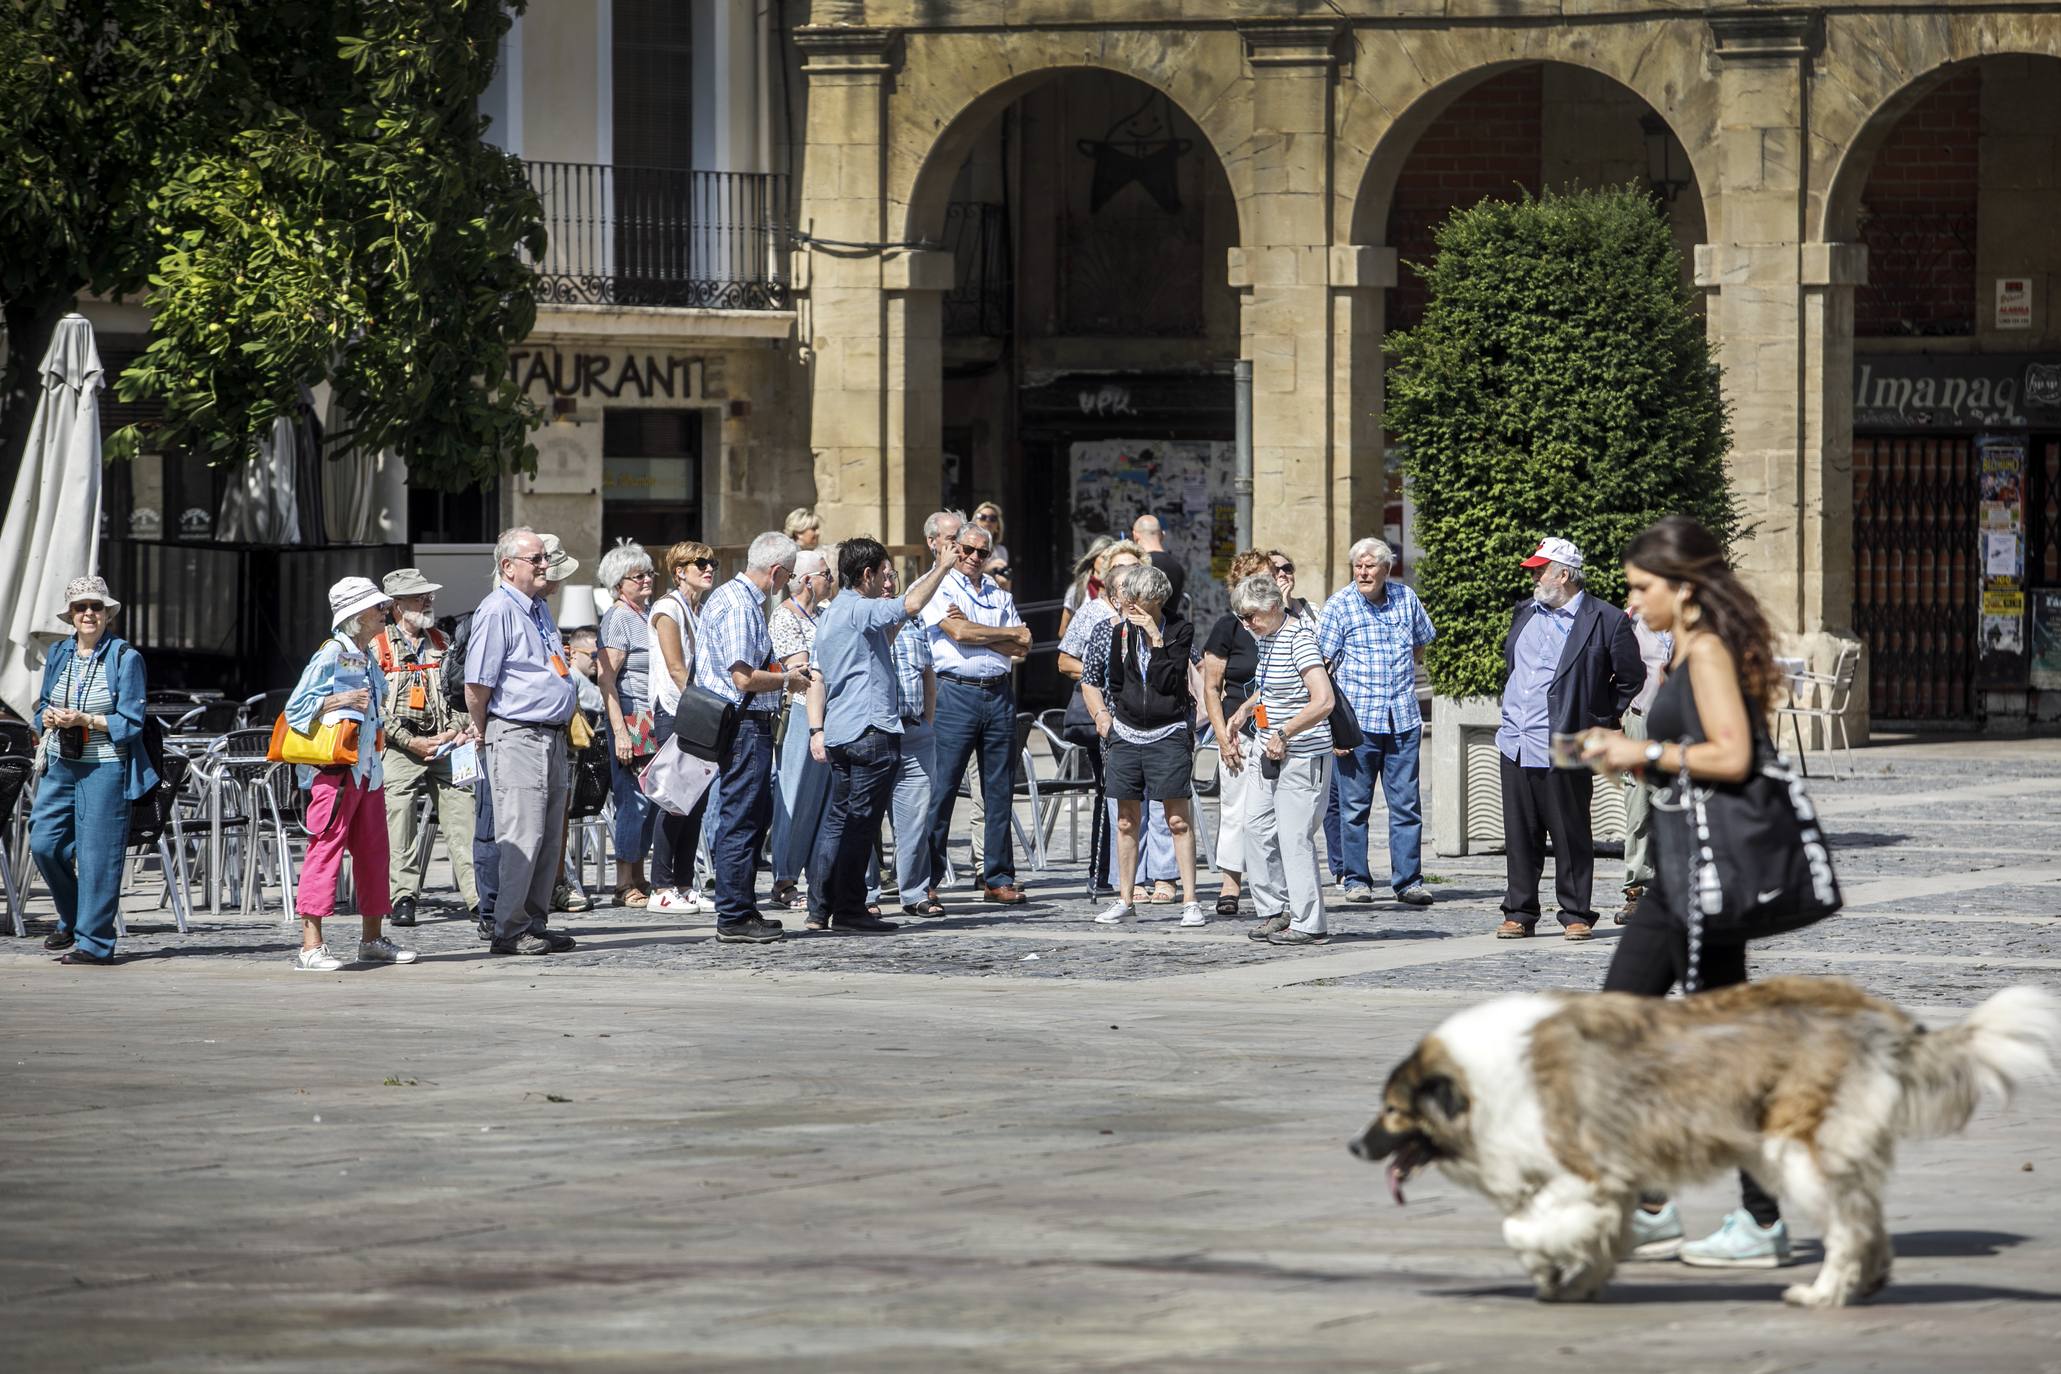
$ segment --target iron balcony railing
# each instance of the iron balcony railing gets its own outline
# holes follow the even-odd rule
[[[690,171],[563,162],[527,161],[529,180],[542,201],[548,246],[536,265],[541,287],[539,303],[763,310],[785,310],[790,305],[786,177],[779,174]]]

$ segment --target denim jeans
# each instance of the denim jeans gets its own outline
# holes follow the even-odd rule
[[[935,727],[936,793],[929,840],[932,876],[944,873],[957,782],[971,758],[979,757],[982,788],[986,799],[983,884],[990,888],[1015,885],[1010,823],[1012,817],[1015,726],[1014,695],[1008,686],[981,687],[939,677]]]
[[[31,816],[30,842],[33,858],[52,894],[59,930],[73,932],[78,949],[104,958],[114,952],[122,864],[128,836],[129,803],[125,798],[124,764],[118,759],[99,762],[56,758],[54,745],[46,770],[38,781]]]
[[[892,819],[896,871],[902,904],[911,905],[923,901],[928,889],[937,883],[938,871],[931,866],[930,824],[935,805],[935,731],[932,725],[906,719],[892,800]]]
[[[611,836],[616,862],[643,865],[652,845],[659,808],[642,794],[636,770],[618,761],[614,754],[611,723],[603,711],[600,722],[600,730],[609,759],[611,790],[614,807]]]
[[[472,849],[474,878],[477,895],[477,915],[491,923],[496,904],[499,860],[492,795],[488,774],[488,751],[482,748],[476,751],[478,772],[472,787],[475,810]]]
[[[828,748],[830,783],[828,798],[809,867],[811,908],[817,915],[844,918],[865,915],[868,866],[892,802],[901,748],[901,735],[871,728],[849,744]]]
[[[761,915],[755,903],[760,853],[772,819],[772,715],[762,711],[743,712],[732,748],[719,776],[721,790],[711,843],[717,924],[726,925]]]
[[[1388,812],[1390,887],[1399,894],[1422,882],[1421,851],[1422,821],[1419,776],[1421,728],[1390,734],[1368,734],[1360,747],[1335,759],[1333,794],[1337,802],[1339,843],[1331,858],[1348,889],[1373,887],[1369,854],[1369,828],[1374,782],[1378,775]]]

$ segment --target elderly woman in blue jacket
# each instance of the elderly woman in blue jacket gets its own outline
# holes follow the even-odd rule
[[[367,578],[347,576],[329,590],[333,632],[310,659],[283,710],[288,726],[304,735],[316,735],[327,718],[359,724],[356,762],[319,768],[302,765],[296,775],[309,795],[306,824],[311,836],[294,899],[303,927],[303,943],[293,966],[299,971],[334,972],[346,962],[328,953],[321,922],[334,914],[344,855],[350,853],[362,930],[356,953],[358,963],[401,964],[416,962],[417,954],[382,936],[383,920],[390,913],[389,856],[381,754],[375,731],[384,714],[385,680],[369,659],[369,645],[384,631],[390,598]]]
[[[146,683],[142,654],[107,629],[120,606],[99,576],[72,580],[59,616],[74,632],[49,652],[32,720],[40,727],[38,781],[31,821],[31,849],[38,868],[52,892],[58,916],[57,930],[44,941],[46,949],[66,951],[59,962],[71,965],[113,964],[122,859],[127,846],[129,806],[154,790],[159,780],[142,745]]]

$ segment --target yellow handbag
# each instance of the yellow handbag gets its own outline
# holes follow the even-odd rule
[[[275,721],[267,753],[267,760],[319,768],[356,766],[359,756],[360,723],[354,720],[321,723],[311,735],[292,728],[283,711]]]
[[[576,710],[568,724],[568,738],[572,749],[577,752],[585,750],[594,739],[594,732],[583,711]]]

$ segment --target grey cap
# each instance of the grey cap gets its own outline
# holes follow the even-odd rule
[[[385,575],[382,581],[382,590],[390,597],[396,597],[432,594],[442,589],[442,585],[429,581],[418,568],[409,567],[396,570]]]

